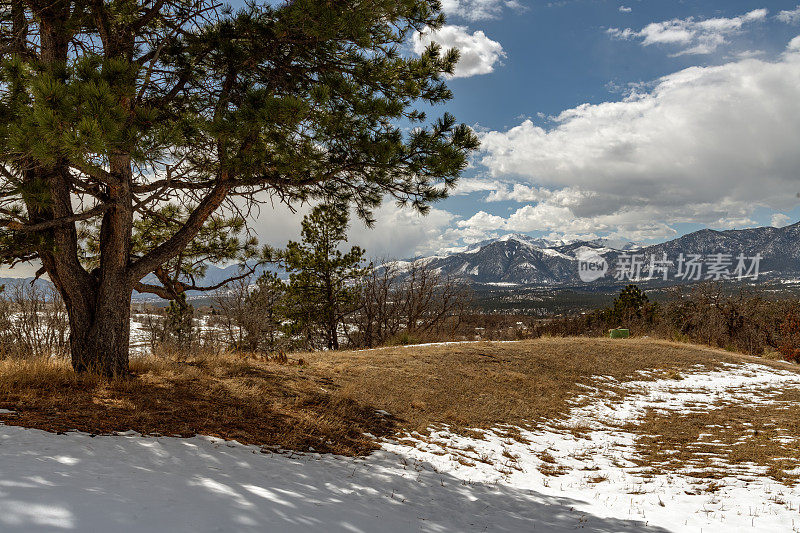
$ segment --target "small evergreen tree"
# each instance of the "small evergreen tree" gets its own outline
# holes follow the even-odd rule
[[[301,335],[310,347],[314,347],[316,338],[321,338],[326,348],[335,350],[339,348],[339,328],[343,318],[354,311],[358,301],[358,289],[355,283],[366,274],[367,269],[362,266],[364,251],[355,245],[345,254],[337,247],[346,240],[348,214],[344,207],[324,204],[314,208],[302,221],[302,243],[290,242],[285,253],[285,268],[290,275],[288,289],[293,333]]]
[[[180,350],[187,350],[191,348],[194,338],[194,325],[193,321],[194,313],[194,309],[192,305],[187,302],[185,293],[181,293],[176,299],[170,301],[166,311],[164,334],[164,341]]]
[[[636,318],[636,319],[644,317],[649,304],[649,300],[646,294],[635,284],[630,284],[623,288],[617,298],[615,298],[612,314],[613,319],[624,322]]]
[[[275,273],[265,272],[257,281],[254,288],[248,294],[245,301],[245,308],[252,314],[243,321],[246,332],[246,340],[251,350],[258,351],[274,352],[278,350],[281,344],[281,329],[285,314],[286,285]]]

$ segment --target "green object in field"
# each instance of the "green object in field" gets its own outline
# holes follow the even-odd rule
[[[610,338],[630,338],[630,333],[629,329],[616,328],[618,329],[613,329],[609,330],[609,334]]]

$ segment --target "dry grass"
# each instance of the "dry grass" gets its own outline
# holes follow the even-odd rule
[[[341,386],[343,393],[363,403],[374,405],[391,413],[407,428],[422,431],[433,425],[445,423],[457,428],[490,427],[497,424],[527,425],[563,417],[585,389],[580,385],[594,385],[593,376],[609,376],[621,381],[629,379],[658,379],[666,375],[674,375],[700,365],[709,370],[719,367],[720,363],[757,360],[710,348],[649,339],[616,340],[599,338],[543,338],[515,343],[477,343],[383,349],[355,352],[303,354],[312,371],[329,377]],[[644,370],[659,370],[661,375],[643,376],[637,373]]]
[[[355,352],[298,354],[283,362],[227,355],[215,356],[196,354],[189,357],[167,356],[134,360],[131,378],[114,380],[75,375],[64,362],[29,361],[0,361],[0,408],[15,410],[17,415],[0,415],[4,423],[57,431],[80,430],[95,434],[131,430],[146,434],[181,435],[209,434],[246,443],[290,449],[353,454],[366,453],[376,445],[365,433],[380,436],[448,424],[457,430],[503,426],[513,438],[513,425],[529,425],[562,417],[581,397],[596,375],[610,376],[617,379],[648,379],[637,372],[659,370],[651,376],[676,375],[699,365],[710,370],[725,362],[753,360],[718,350],[649,339],[616,340],[583,338],[548,338],[514,343],[482,343],[419,347],[402,347]],[[390,418],[376,413],[379,409],[392,413]]]
[[[688,413],[649,412],[641,424],[630,424],[626,429],[637,435],[637,455],[633,460],[649,472],[680,471],[697,478],[717,479],[729,476],[748,477],[760,471],[779,482],[793,484],[800,480],[800,390],[758,390],[759,395],[768,395],[772,403],[744,405],[740,404],[719,405],[717,409]]]
[[[362,455],[375,447],[374,442],[363,433],[382,435],[391,430],[391,423],[371,409],[341,395],[326,391],[327,383],[301,367],[230,357],[197,356],[179,359],[151,358],[132,363],[133,377],[111,380],[74,374],[66,363],[41,361],[0,361],[0,407],[16,411],[16,415],[0,415],[4,423],[60,432],[75,430],[98,434],[132,430],[145,434],[188,436],[202,434],[254,444],[292,449]]]

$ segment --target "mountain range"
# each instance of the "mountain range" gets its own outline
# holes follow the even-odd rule
[[[696,280],[697,271],[689,272],[692,276],[681,278],[677,277],[679,266],[684,273],[689,259],[701,264],[699,278],[716,277],[710,263],[718,263],[717,271],[725,272],[735,279],[740,255],[751,274],[755,256],[761,256],[757,261],[759,278],[796,278],[800,272],[800,222],[782,228],[768,227],[720,231],[703,229],[660,244],[641,246],[631,243],[615,243],[605,239],[566,241],[551,241],[520,234],[512,234],[474,244],[457,253],[417,258],[445,275],[458,276],[473,283],[503,285],[536,285],[549,286],[580,283],[579,260],[603,258],[609,271],[598,282],[623,282],[637,273],[630,265],[641,264],[641,278],[647,277],[653,256],[662,266],[664,258],[673,265],[667,269],[669,279],[679,282]],[[621,270],[626,270],[630,275],[621,280],[614,279]],[[655,270],[655,277],[663,278],[663,271]]]
[[[681,253],[686,261],[693,253],[703,265],[698,279],[705,279],[709,274],[710,263],[721,261],[714,254],[722,254],[726,269],[734,278],[738,255],[746,258],[747,268],[752,266],[752,258],[760,256],[758,268],[759,279],[800,280],[800,222],[782,228],[766,227],[722,231],[703,229],[666,242],[643,247],[631,242],[616,242],[605,239],[583,240],[550,240],[519,234],[511,234],[473,244],[460,252],[416,258],[445,275],[459,277],[473,284],[504,286],[528,285],[550,287],[586,284],[578,273],[582,261],[603,261],[608,272],[593,283],[617,284],[627,282],[634,274],[630,264],[636,261],[641,265],[641,277],[648,277],[651,258],[665,259],[673,264],[668,271],[669,280],[677,283],[696,280],[676,278]],[[210,265],[202,284],[213,285],[238,274],[241,270],[235,265],[224,267]],[[630,277],[621,279],[614,278],[621,268],[628,268]],[[0,278],[0,284],[10,285],[21,280],[10,278]],[[134,299],[153,299],[152,295],[134,293]],[[397,261],[396,266],[408,265],[411,261]],[[37,285],[47,285],[47,281],[39,279]],[[655,277],[662,279],[662,272],[656,272]],[[203,293],[191,292],[190,296],[199,296]]]

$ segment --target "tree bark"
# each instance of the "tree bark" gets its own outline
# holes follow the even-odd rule
[[[70,345],[73,369],[78,372],[89,372],[109,376],[118,376],[128,374],[130,323],[130,306],[131,290],[122,284],[118,288],[104,284],[96,293],[95,304],[88,312],[67,306],[70,322]]]

